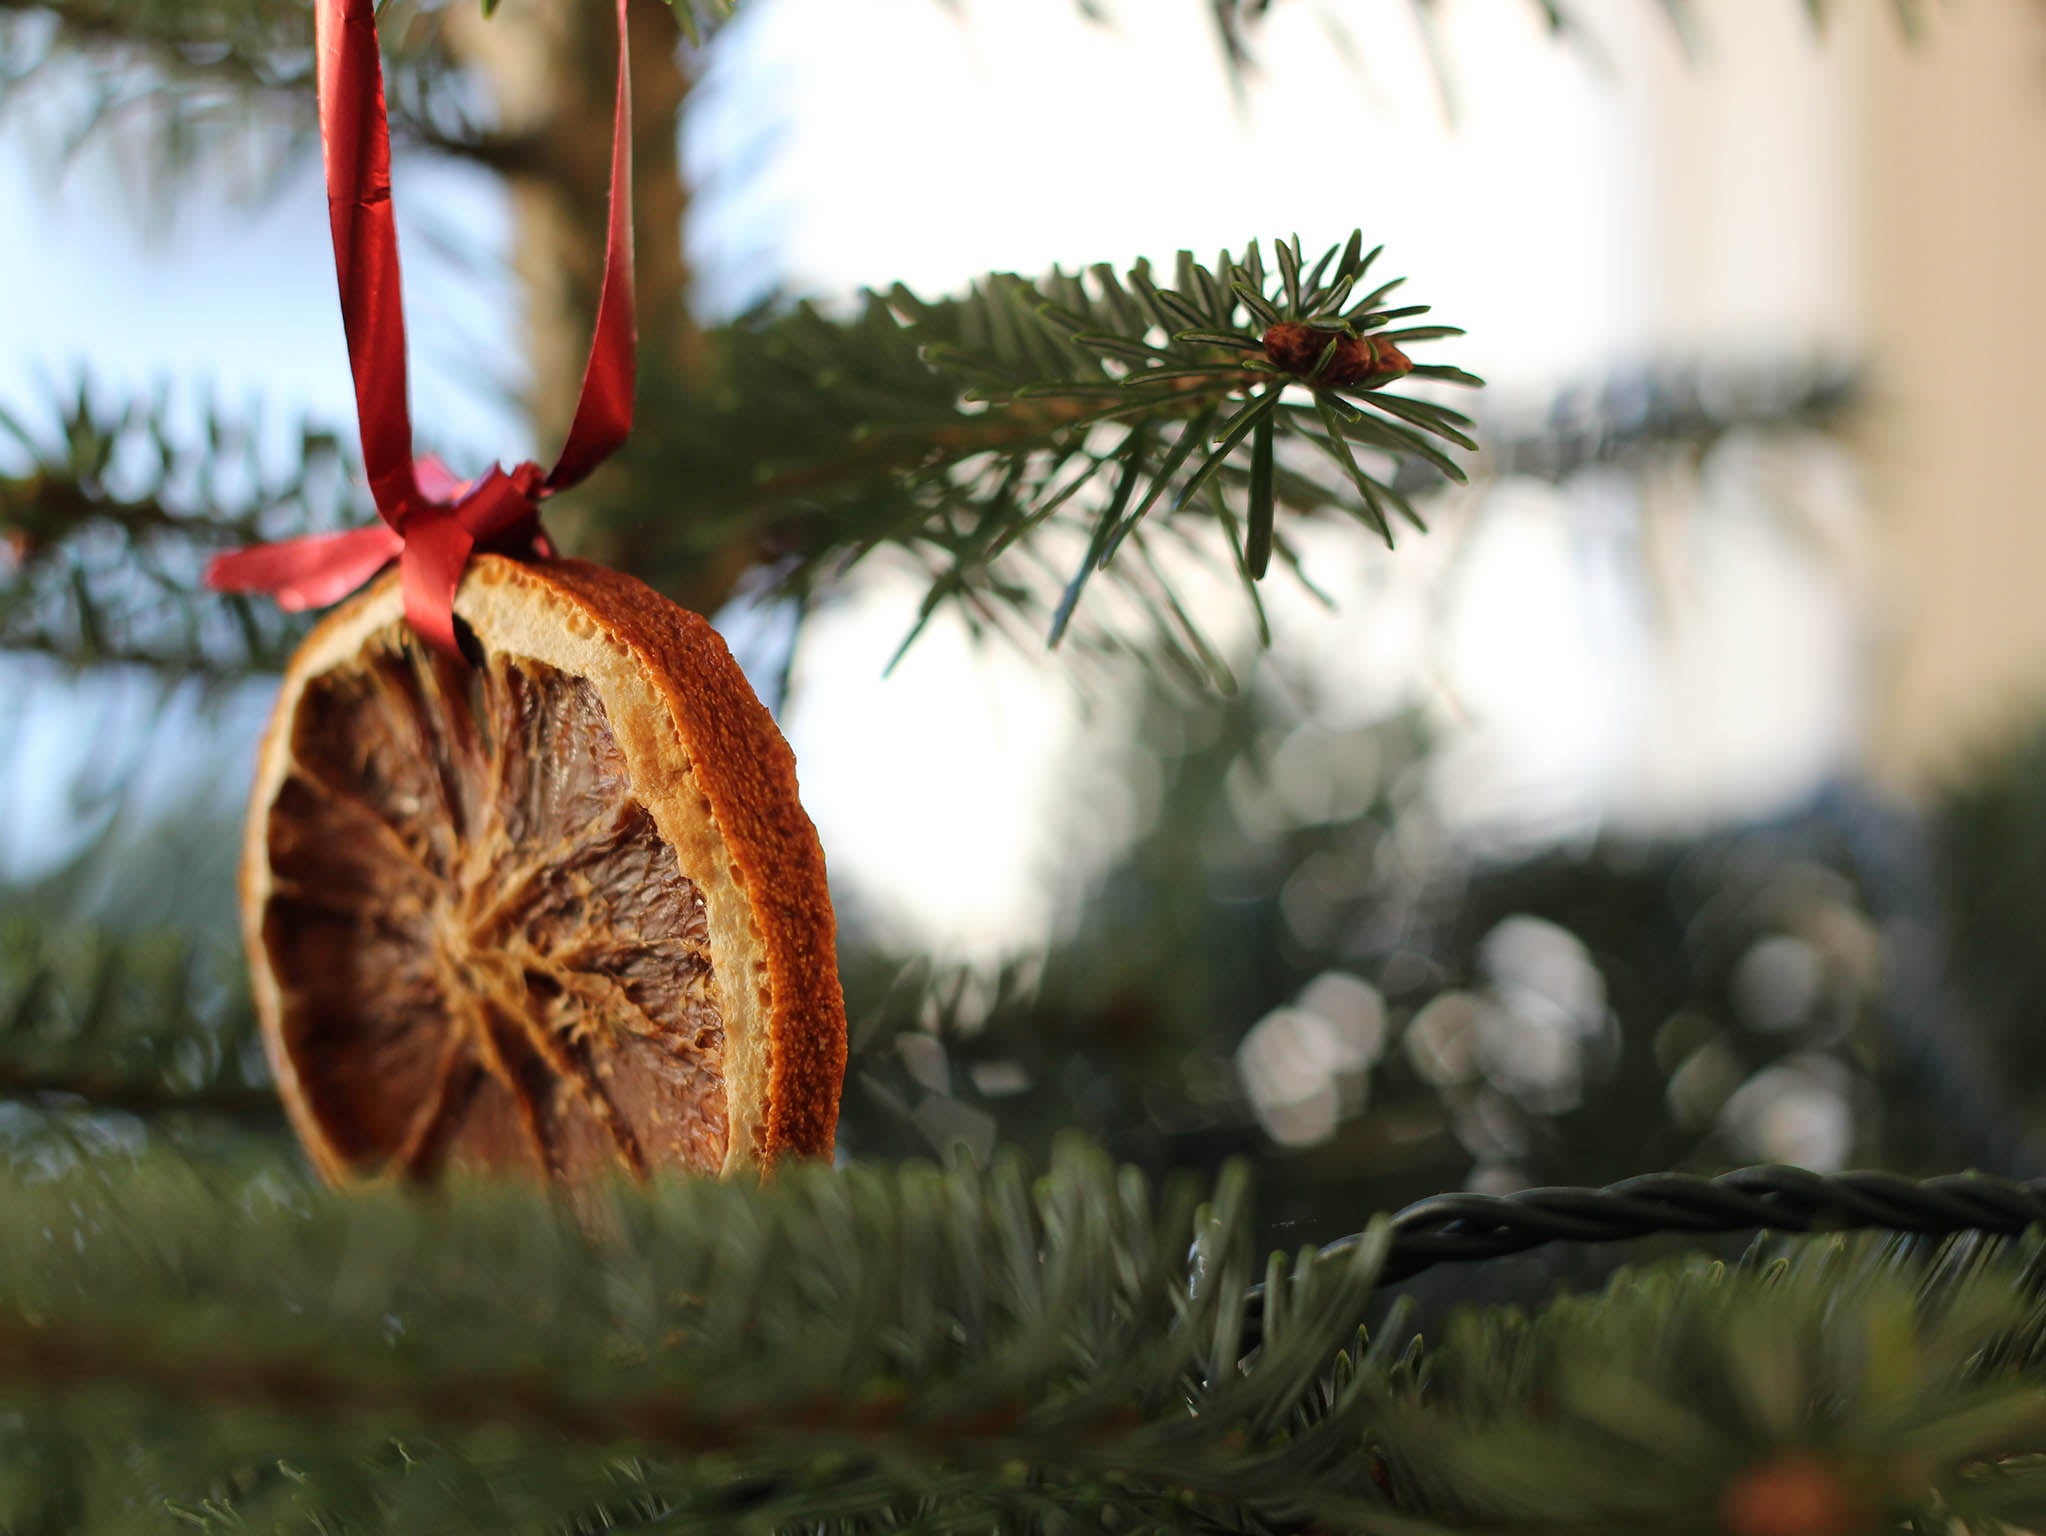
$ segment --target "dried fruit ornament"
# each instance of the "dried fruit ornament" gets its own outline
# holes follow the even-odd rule
[[[714,629],[626,575],[555,557],[539,527],[539,502],[589,473],[630,430],[633,366],[625,0],[618,0],[621,58],[609,252],[592,356],[569,441],[553,471],[526,464],[458,486],[436,464],[412,462],[388,143],[371,0],[319,0],[321,135],[366,466],[383,522],[369,529],[242,550],[216,561],[208,581],[304,609],[343,597],[395,556],[399,566],[324,619],[292,659],[259,758],[242,867],[244,924],[257,1009],[280,1091],[312,1160],[330,1181],[433,1176],[450,1167],[526,1171],[570,1184],[616,1172],[726,1172],[831,1151],[847,1048],[822,852],[797,798],[793,756]]]

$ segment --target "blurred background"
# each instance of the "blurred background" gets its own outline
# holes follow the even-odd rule
[[[1311,252],[1358,228],[1464,338],[1453,360],[1486,377],[1471,487],[1425,492],[1430,531],[1390,552],[1352,526],[1302,529],[1302,567],[1332,602],[1271,582],[1268,650],[1227,578],[1182,589],[1233,682],[1191,689],[1136,657],[1108,667],[934,619],[891,671],[926,578],[878,558],[789,601],[698,562],[658,585],[714,612],[790,737],[831,866],[855,1044],[840,1141],[847,1158],[1043,1147],[1069,1126],[1153,1168],[1252,1158],[1274,1232],[1318,1241],[1420,1195],[1767,1161],[2046,1174],[2046,955],[2035,918],[2046,873],[2046,506],[2032,461],[2046,382],[2046,9],[2027,0],[1813,9],[1792,0],[1578,0],[1563,31],[1522,0],[1279,0],[1260,15],[1183,0],[752,0],[699,51],[652,0],[635,16],[650,375],[627,514],[561,512],[567,542],[610,556],[670,539],[664,508],[712,504],[663,373],[687,374],[733,325],[801,297],[830,313],[896,281],[937,298],[990,271],[1040,272],[1299,233]],[[352,407],[297,34],[243,46],[276,5],[219,0],[221,43],[151,9],[0,2],[0,1132],[23,1158],[145,1139],[284,1147],[249,1029],[232,924],[240,803],[286,629],[222,641],[191,549],[141,536],[141,504],[360,518]],[[600,5],[508,0],[488,25],[458,6],[401,6],[384,28],[423,104],[401,124],[397,178],[421,436],[466,468],[553,442],[586,334],[576,268],[596,245],[600,177],[560,171],[603,151],[609,62]],[[84,1036],[103,1042],[89,1083],[53,1066]]]

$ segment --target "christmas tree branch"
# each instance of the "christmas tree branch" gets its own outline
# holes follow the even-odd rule
[[[1361,1473],[1328,1477],[1350,1440],[1337,1403],[1301,1419],[1295,1398],[1326,1369],[1329,1341],[1351,1341],[1375,1260],[1371,1251],[1301,1268],[1253,1366],[1233,1365],[1251,1262],[1243,1250],[1239,1181],[1226,1181],[1205,1213],[1180,1182],[1155,1206],[1141,1181],[1073,1149],[1034,1186],[1016,1170],[787,1171],[762,1190],[700,1183],[602,1198],[577,1220],[522,1191],[474,1191],[433,1207],[387,1196],[341,1202],[242,1197],[157,1167],[66,1181],[63,1196],[6,1193],[7,1254],[0,1256],[0,1393],[81,1435],[99,1415],[179,1402],[181,1423],[137,1440],[160,1467],[181,1457],[367,1459],[393,1436],[444,1468],[479,1459],[550,1468],[566,1513],[593,1500],[592,1466],[632,1456],[645,1491],[681,1514],[748,1486],[756,1519],[829,1491],[826,1509],[868,1504],[923,1497],[950,1483],[982,1510],[1016,1499],[1084,1507],[1288,1509],[1303,1471],[1322,1467],[1312,1505],[1334,1519],[1377,1499]],[[11,1239],[41,1209],[47,1240],[24,1248]],[[166,1283],[194,1305],[157,1307]],[[307,1304],[322,1318],[316,1335],[302,1327]]]
[[[245,128],[248,109],[257,108],[303,143],[311,124],[310,13],[294,0],[0,0],[0,58],[8,59],[0,90],[19,89],[55,60],[82,54],[144,66],[151,78],[144,84],[130,80],[100,97],[73,130],[77,140],[141,102],[158,109],[153,145],[176,170],[196,164],[202,127],[221,121]],[[544,162],[546,146],[527,134],[503,131],[475,119],[457,80],[461,72],[442,45],[437,15],[451,0],[412,0],[388,7],[384,24],[393,128],[400,141],[506,173],[528,173]],[[1273,8],[1272,0],[1208,0],[1208,16],[1230,70],[1240,78],[1256,70],[1255,32]],[[1454,100],[1453,59],[1440,34],[1439,0],[1409,0],[1445,101]],[[684,38],[700,47],[735,10],[734,0],[667,0]],[[1540,14],[1555,35],[1594,48],[1597,39],[1562,0],[1522,0]],[[1688,47],[1701,31],[1690,0],[1655,0]],[[1892,10],[1909,36],[1922,26],[1922,0],[1893,0]],[[1083,14],[1107,22],[1114,11],[1101,0],[1076,0]],[[1803,0],[1814,27],[1823,27],[1831,8],[1827,0]],[[1349,19],[1332,22],[1349,46],[1357,46]],[[479,0],[486,15],[496,8],[496,0]]]
[[[1182,253],[1169,287],[1143,262],[1122,274],[1106,264],[1034,283],[1003,273],[982,280],[962,299],[930,303],[899,287],[841,321],[805,305],[744,321],[718,338],[719,373],[709,402],[681,399],[650,411],[664,428],[646,438],[629,483],[680,486],[683,504],[669,521],[644,523],[622,558],[633,569],[659,572],[703,559],[707,550],[749,543],[785,587],[799,590],[887,549],[922,570],[929,586],[915,629],[949,607],[975,628],[1064,637],[1087,587],[1101,580],[1202,674],[1218,660],[1170,596],[1186,548],[1236,571],[1251,597],[1271,558],[1291,563],[1291,540],[1278,515],[1349,512],[1390,543],[1395,516],[1420,521],[1392,473],[1409,456],[1454,479],[1465,473],[1444,448],[1470,446],[1467,418],[1430,397],[1390,386],[1476,383],[1457,368],[1411,361],[1401,349],[1458,334],[1453,328],[1410,324],[1426,307],[1392,305],[1397,279],[1370,287],[1372,258],[1356,238],[1310,262],[1292,241],[1276,245],[1270,271],[1259,244],[1207,266]],[[750,460],[750,473],[709,477],[703,465],[719,456]],[[1131,642],[1103,627],[1087,643],[1123,648]]]
[[[1046,454],[1099,407],[1099,398],[1035,393],[961,407],[966,380],[946,373],[895,311],[901,297],[838,320],[799,306],[716,330],[713,399],[652,376],[643,416],[660,424],[629,452],[616,482],[591,488],[595,524],[625,544],[630,567],[692,606],[714,608],[750,570],[824,586],[873,530],[911,540],[954,490],[950,480],[987,457]],[[221,678],[278,666],[304,625],[262,603],[212,597],[187,584],[209,555],[256,538],[334,527],[369,515],[334,435],[305,431],[299,462],[278,476],[253,464],[254,422],[218,416],[195,432],[171,430],[161,398],[107,406],[81,390],[36,411],[56,424],[38,433],[18,423],[0,429],[33,455],[33,469],[0,481],[0,645],[73,661],[131,661]],[[1504,411],[1484,428],[1479,473],[1564,479],[1596,464],[1639,466],[1698,456],[1731,433],[1836,431],[1859,395],[1851,372],[1800,364],[1750,374],[1664,369],[1562,392],[1543,412]],[[1438,467],[1412,455],[1390,477],[1410,503],[1443,482]],[[1155,409],[1171,431],[1214,393],[1189,388]],[[143,548],[177,579],[144,584],[121,550]],[[671,514],[654,520],[635,511],[648,485],[668,487]],[[992,277],[983,288],[1012,284],[1022,308],[1037,287]],[[1236,389],[1255,375],[1207,381],[1206,391]],[[1070,572],[1039,574],[1040,585],[1063,586]]]
[[[708,385],[678,387],[670,375],[650,374],[644,392],[645,431],[610,480],[589,488],[589,519],[632,569],[690,606],[713,611],[751,571],[794,587],[830,585],[849,558],[887,546],[917,551],[972,515],[976,467],[1023,462],[1025,477],[1008,486],[1012,504],[1025,484],[1062,488],[1043,468],[1066,442],[1093,434],[1099,394],[1060,396],[1027,371],[1008,397],[963,399],[986,376],[955,370],[944,352],[962,326],[942,307],[899,293],[838,319],[804,305],[762,313],[714,332]],[[217,415],[195,432],[172,429],[162,399],[97,404],[85,389],[40,405],[48,430],[0,425],[31,466],[0,484],[0,647],[78,661],[126,660],[224,678],[277,667],[304,625],[265,604],[207,596],[186,580],[212,553],[255,539],[336,526],[370,516],[334,433],[303,431],[298,464],[266,470],[252,458],[256,422]],[[1851,372],[1799,363],[1746,374],[1671,368],[1564,390],[1542,411],[1503,410],[1484,427],[1477,473],[1564,479],[1595,465],[1642,467],[1698,457],[1735,432],[1838,431],[1859,395]],[[1184,430],[1198,411],[1270,376],[1222,369],[1146,404],[1154,439]],[[1032,535],[1081,555],[1075,500],[1119,487],[1113,461]],[[992,276],[961,307],[1004,303],[1014,315],[1038,316],[1042,285]],[[1319,516],[1339,504],[1338,488],[1310,489],[1288,466],[1275,477],[1275,504]],[[1388,483],[1409,505],[1443,483],[1439,467],[1412,453],[1395,461]],[[1075,572],[1052,561],[1025,573],[1037,617]],[[644,495],[660,485],[669,515],[644,517]],[[1004,566],[1026,566],[1040,554],[1026,538]],[[996,512],[1032,531],[1027,507]],[[169,582],[144,579],[149,564],[178,574]],[[921,329],[903,315],[945,317]],[[1248,475],[1230,464],[1223,474],[1240,486]],[[147,565],[121,551],[151,550]]]
[[[115,1074],[80,1074],[22,1069],[0,1059],[0,1100],[24,1102],[42,1109],[121,1114],[152,1121],[169,1115],[198,1116],[227,1120],[269,1133],[285,1129],[285,1115],[273,1089],[267,1086],[241,1087],[219,1082],[190,1090],[158,1081]]]
[[[1214,1499],[1228,1498],[1240,1485],[1242,1462],[1216,1467],[1190,1464],[1173,1453],[1169,1436],[1124,1408],[1058,1415],[1055,1430],[1030,1422],[1035,1403],[998,1403],[956,1415],[924,1415],[905,1397],[808,1401],[793,1416],[785,1403],[743,1412],[689,1403],[666,1386],[634,1396],[592,1401],[551,1377],[485,1371],[467,1376],[378,1375],[322,1355],[296,1359],[210,1347],[203,1357],[158,1335],[99,1324],[73,1328],[0,1316],[0,1367],[18,1394],[106,1392],[181,1400],[197,1413],[286,1414],[346,1433],[368,1420],[379,1430],[455,1436],[502,1430],[572,1449],[616,1450],[671,1457],[733,1456],[783,1463],[792,1475],[813,1458],[842,1457],[977,1470],[981,1478],[1021,1459],[1055,1467],[1065,1477],[1153,1478]]]
[[[1658,367],[1562,388],[1538,410],[1503,409],[1485,422],[1483,459],[1472,467],[1487,480],[1520,476],[1561,483],[1593,468],[1649,469],[1679,460],[1697,463],[1728,438],[1748,434],[1843,433],[1863,400],[1863,380],[1852,368],[1818,363],[1784,363],[1759,370]],[[1427,482],[1403,466],[1403,477],[1421,490]]]
[[[336,527],[360,515],[339,437],[302,425],[291,460],[281,473],[268,465],[260,422],[206,410],[196,432],[174,426],[165,396],[107,405],[83,382],[74,393],[45,402],[40,425],[0,410],[0,450],[24,464],[21,472],[0,477],[0,649],[44,653],[77,665],[132,661],[188,674],[227,678],[279,667],[304,625],[265,602],[208,596],[200,586],[205,562],[215,553],[275,535]]]
[[[220,1118],[271,1131],[283,1128],[282,1110],[270,1088],[238,958],[216,943],[173,932],[122,934],[36,915],[34,898],[17,898],[0,925],[0,1099],[47,1109],[122,1113],[150,1118],[176,1113]]]
[[[1036,284],[997,274],[957,301],[927,302],[900,288],[840,321],[805,305],[741,322],[713,339],[721,362],[705,385],[656,370],[641,405],[647,429],[584,516],[620,529],[614,561],[704,609],[714,609],[747,566],[769,566],[785,589],[804,590],[887,548],[924,569],[930,588],[916,627],[950,605],[975,625],[1062,637],[1088,584],[1112,583],[1200,676],[1220,665],[1177,601],[1163,559],[1186,544],[1234,565],[1251,596],[1269,558],[1291,559],[1278,514],[1351,513],[1390,543],[1393,515],[1420,520],[1391,475],[1407,456],[1457,479],[1465,472],[1438,444],[1468,446],[1468,418],[1395,382],[1475,383],[1457,368],[1410,362],[1401,349],[1457,333],[1411,323],[1426,307],[1391,305],[1396,279],[1358,296],[1373,261],[1357,237],[1308,265],[1295,244],[1280,243],[1269,273],[1259,245],[1207,267],[1183,255],[1169,289],[1141,262],[1123,277],[1106,265]],[[82,389],[52,435],[12,429],[36,468],[0,487],[0,520],[14,541],[19,566],[0,594],[0,644],[97,659],[197,658],[213,666],[269,662],[292,626],[188,599],[206,552],[250,539],[257,523],[280,534],[333,523],[347,504],[331,436],[306,433],[303,461],[283,483],[265,483],[250,431],[215,421],[200,445],[174,444],[157,407],[97,410]],[[676,488],[670,518],[646,519],[641,492],[651,484]],[[723,588],[703,581],[706,569],[728,571]]]
[[[694,46],[700,46],[709,36],[715,27],[731,17],[737,8],[738,0],[666,0],[688,41]],[[489,14],[495,10],[499,0],[483,0],[485,13]]]
[[[18,1411],[0,1418],[0,1518],[12,1524],[69,1499],[83,1524],[138,1519],[167,1502],[211,1525],[353,1528],[374,1510],[403,1528],[540,1530],[628,1507],[666,1529],[862,1529],[864,1521],[943,1531],[1080,1516],[1158,1531],[1357,1530],[1694,1531],[1699,1510],[1760,1510],[1727,1528],[1759,1530],[1771,1509],[1829,1507],[1845,1531],[1911,1518],[2013,1519],[2040,1510],[2046,1431],[2046,1327],[2038,1244],[1959,1239],[1930,1252],[1872,1239],[1786,1239],[1737,1268],[1681,1262],[1620,1276],[1604,1294],[1460,1317],[1439,1340],[1417,1341],[1398,1305],[1364,1341],[1357,1330],[1387,1246],[1383,1223],[1350,1254],[1254,1262],[1240,1180],[1226,1177],[1205,1206],[1178,1180],[1160,1192],[1071,1144],[1041,1181],[1015,1167],[790,1169],[758,1188],[702,1182],[596,1192],[572,1213],[525,1189],[470,1187],[427,1202],[390,1191],[341,1199],[203,1174],[155,1158],[6,1183],[0,1201],[0,1395]],[[1263,1342],[1245,1348],[1248,1287],[1265,1283]]]
[[[214,123],[244,132],[250,108],[262,112],[264,124],[306,144],[315,123],[311,7],[286,0],[0,0],[0,101],[36,84],[40,76],[76,56],[130,67],[126,76],[103,70],[107,85],[70,129],[74,142],[143,104],[161,118],[148,140],[175,171],[197,164],[207,137],[196,130]],[[458,68],[440,40],[435,4],[413,1],[384,8],[387,89],[393,133],[397,141],[510,174],[533,166],[544,148],[528,135],[502,131],[476,120],[465,101]]]
[[[2037,1239],[2013,1253],[1996,1243],[1967,1239],[1929,1253],[1905,1243],[1831,1239],[1789,1244],[1736,1272],[1694,1263],[1620,1277],[1604,1295],[1569,1298],[1546,1307],[1532,1323],[1512,1311],[1465,1313],[1430,1353],[1425,1390],[1385,1415],[1380,1443],[1396,1498],[1455,1528],[1683,1530],[1687,1511],[1714,1511],[1725,1530],[1761,1530],[1782,1510],[1805,1509],[1831,1529],[1943,1528],[1944,1523],[2036,1517],[2046,1490],[2037,1459],[2046,1443]],[[1647,1482],[1628,1475],[1650,1445],[1658,1476]]]

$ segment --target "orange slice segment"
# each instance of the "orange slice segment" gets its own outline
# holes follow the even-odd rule
[[[518,1170],[568,1183],[669,1169],[716,1173],[831,1152],[847,1047],[822,851],[797,798],[793,756],[714,629],[627,576],[572,560],[527,565],[487,554],[473,561],[454,604],[476,663],[468,668],[423,646],[404,622],[398,580],[389,575],[321,622],[291,661],[258,761],[242,869],[243,926],[263,1035],[281,1094],[313,1162],[330,1181],[432,1177],[449,1167]]]

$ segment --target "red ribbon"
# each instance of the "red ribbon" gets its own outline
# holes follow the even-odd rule
[[[540,524],[540,503],[584,478],[624,442],[630,432],[636,376],[632,246],[630,82],[626,0],[617,0],[619,61],[605,269],[591,350],[567,441],[551,471],[528,461],[461,484],[434,460],[413,461],[405,334],[397,240],[391,201],[389,129],[372,0],[317,0],[316,27],[321,135],[333,241],[367,476],[381,523],[337,534],[310,536],[229,552],[210,562],[205,581],[219,591],[266,591],[292,612],[330,604],[362,586],[395,556],[400,564],[406,617],[420,637],[457,656],[452,603],[468,559],[479,548],[527,559],[553,553]]]

